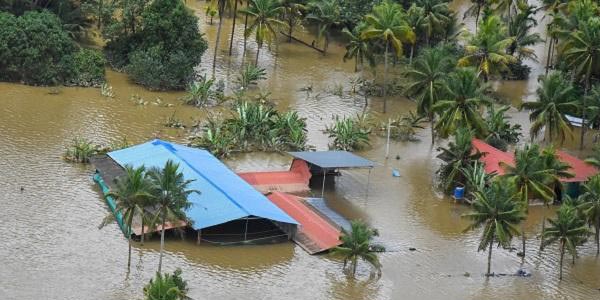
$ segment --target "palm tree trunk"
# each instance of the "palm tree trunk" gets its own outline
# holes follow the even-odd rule
[[[247,38],[246,33],[248,22],[248,16],[246,13],[245,17],[244,26],[244,47],[243,45],[244,55],[246,50],[247,44]],[[248,7],[248,2],[247,0],[247,6],[245,7]]]
[[[144,243],[144,238],[145,234],[144,229],[145,222],[144,221],[144,216],[142,216],[141,229],[141,244],[143,247]]]
[[[546,216],[546,208],[544,204],[543,211],[543,218],[541,240],[540,247],[540,251],[542,251],[543,250],[544,240],[545,222],[546,220],[545,214]]]
[[[582,100],[582,123],[580,139],[580,150],[583,150],[584,144],[584,139],[586,128],[586,123],[585,125],[586,117],[586,102],[587,96],[589,89],[590,84],[589,77],[589,73],[586,77],[585,87],[584,96]]]
[[[354,69],[355,73],[358,72],[358,53],[355,57],[355,67]]]
[[[594,224],[594,226],[596,230],[595,234],[596,238],[596,255],[597,257],[599,253],[600,255],[600,220],[597,219],[600,217],[599,215],[598,218],[596,218],[596,224]]]
[[[213,67],[212,65],[213,75],[216,68],[216,62],[218,51],[218,45],[219,47],[221,33],[223,21],[223,11],[222,6],[223,5],[219,4],[219,22],[214,52],[213,59]]]
[[[259,43],[257,49],[256,55],[255,66],[258,67],[258,63],[260,50],[262,46],[262,43]]]
[[[525,226],[521,225],[522,245],[522,260],[523,262],[525,258],[526,248],[526,239],[524,227]]]
[[[550,35],[549,40],[548,51],[547,56],[547,60],[546,64],[545,73],[547,75],[549,71],[551,60],[551,51],[553,44],[553,39]],[[549,31],[549,26],[548,29]]]
[[[164,212],[162,214],[162,225],[161,232],[160,251],[159,260],[158,271],[160,274],[162,267],[162,263],[164,247],[164,243],[165,227],[165,222],[166,216]]]
[[[293,24],[293,20],[294,19],[290,18],[288,20],[288,28],[289,26],[288,33],[288,43],[291,43],[292,41],[293,26],[292,22]]]
[[[355,278],[355,275],[357,267],[357,259],[358,258],[354,257],[352,263],[352,277]]]
[[[492,250],[494,240],[494,236],[493,235],[489,245],[488,260],[487,271],[486,275],[489,276],[491,275],[491,268]]]
[[[384,59],[384,75],[383,94],[384,101],[383,106],[383,113],[386,113],[387,107],[387,75],[388,59],[388,55],[389,41],[386,40],[385,50]]]
[[[560,267],[559,275],[559,279],[562,280],[563,270],[563,265],[564,251],[565,253],[564,248],[565,246],[563,241],[561,241],[560,250],[560,256],[559,269]]]
[[[478,27],[478,23],[480,15],[481,7],[479,4],[477,7],[477,11],[475,23],[475,34],[477,34]]]
[[[433,147],[435,143],[435,125],[434,114],[432,113],[430,113],[429,119],[430,117],[431,135],[431,147]]]
[[[235,2],[234,6],[233,19],[231,36],[229,48],[229,56],[233,55],[232,54],[232,49],[233,41],[235,30],[236,23],[237,17],[237,10],[238,0],[234,0]]]
[[[128,261],[127,265],[129,271],[130,268],[131,260],[131,252],[132,248],[131,243],[131,234],[128,234]]]
[[[411,48],[409,60],[409,65],[412,65],[412,63],[414,52],[415,44],[414,42],[411,46]]]

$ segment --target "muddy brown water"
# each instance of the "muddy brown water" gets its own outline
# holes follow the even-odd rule
[[[381,255],[383,274],[380,280],[368,280],[369,269],[361,263],[357,280],[349,280],[342,272],[342,262],[327,255],[311,256],[292,243],[263,246],[216,247],[175,239],[167,240],[164,267],[169,271],[179,267],[188,281],[192,299],[586,299],[600,299],[600,263],[591,242],[583,246],[575,266],[566,261],[564,281],[558,280],[556,247],[539,254],[539,234],[543,209],[533,206],[525,226],[528,236],[528,255],[523,266],[533,274],[528,278],[506,276],[488,279],[484,277],[487,253],[476,251],[480,232],[462,233],[467,223],[459,216],[469,209],[440,195],[432,186],[434,173],[439,163],[429,143],[428,129],[419,133],[422,142],[396,142],[391,145],[391,159],[384,159],[385,144],[382,138],[374,138],[372,148],[360,154],[379,163],[372,173],[369,194],[365,196],[367,170],[345,171],[325,193],[328,205],[349,219],[364,219],[379,230],[389,252]],[[206,115],[206,111],[180,105],[181,93],[152,93],[128,82],[124,75],[109,71],[108,80],[116,95],[113,99],[102,97],[98,89],[61,88],[59,94],[50,94],[49,89],[2,83],[0,89],[0,226],[4,230],[0,251],[0,299],[140,299],[143,285],[154,275],[158,261],[158,242],[154,241],[134,247],[131,273],[126,272],[127,244],[116,224],[98,231],[97,227],[107,212],[107,208],[91,178],[92,168],[64,163],[60,155],[75,135],[106,143],[118,137],[126,137],[133,142],[141,142],[156,136],[177,141],[185,139],[185,131],[163,128],[164,119],[174,113],[187,124]],[[297,44],[280,43],[277,50],[261,52],[260,60],[271,78],[260,86],[271,91],[280,109],[294,109],[307,118],[310,143],[318,149],[326,149],[328,140],[321,130],[332,121],[332,114],[354,114],[363,111],[362,99],[332,96],[326,92],[336,83],[348,84],[348,78],[354,76],[352,62],[342,63],[343,46],[333,40],[327,57]],[[279,154],[252,153],[233,157],[226,162],[235,170],[267,170],[287,168],[290,158]],[[235,33],[234,57],[230,60],[226,52],[227,38],[223,39],[216,72],[218,78],[234,78],[241,63],[242,31],[240,26]],[[495,87],[513,103],[533,99],[536,82],[532,81],[497,83]],[[494,248],[493,270],[498,273],[515,273],[522,264],[516,253]],[[390,115],[415,108],[410,101],[397,97],[390,101]],[[213,47],[207,51],[199,72],[210,72]],[[202,23],[201,27],[209,41],[214,41],[216,26]],[[513,119],[528,128],[527,114],[512,110]],[[369,102],[369,109],[382,120],[380,99]],[[144,106],[135,105],[132,95],[138,95],[150,103]],[[254,59],[255,42],[249,39],[247,57]],[[226,20],[223,37],[229,36],[230,22]],[[158,98],[174,107],[152,104]],[[544,44],[535,49],[543,61]],[[400,170],[401,178],[390,176],[393,168]],[[314,91],[309,95],[300,88],[312,86]],[[197,14],[203,15],[202,6],[194,4]],[[298,33],[302,38],[311,41],[311,35]],[[544,71],[538,64],[534,74]]]

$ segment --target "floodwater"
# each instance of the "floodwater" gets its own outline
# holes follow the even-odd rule
[[[372,148],[360,154],[379,163],[372,173],[367,198],[366,193],[367,170],[345,171],[325,193],[328,204],[348,219],[364,219],[381,232],[381,239],[389,251],[381,255],[384,275],[378,280],[368,280],[369,269],[361,263],[357,280],[348,279],[342,272],[342,262],[327,255],[311,256],[292,243],[262,246],[215,247],[177,239],[167,240],[164,266],[168,272],[180,267],[190,286],[190,296],[195,299],[569,299],[600,299],[600,263],[591,242],[583,247],[575,266],[566,261],[564,280],[559,282],[555,246],[539,254],[539,234],[543,209],[533,206],[525,226],[528,236],[528,254],[523,267],[532,273],[531,277],[484,277],[487,253],[477,251],[479,232],[462,233],[467,223],[460,216],[469,209],[442,196],[432,188],[435,171],[439,163],[429,143],[429,129],[420,133],[421,142],[396,142],[391,144],[390,159],[386,160],[384,140],[374,137]],[[142,287],[154,275],[158,261],[158,242],[154,241],[134,246],[131,273],[126,272],[127,244],[116,224],[100,230],[96,227],[108,212],[98,189],[91,179],[92,168],[62,162],[61,155],[73,137],[80,136],[104,143],[123,137],[135,143],[154,137],[183,141],[186,131],[165,128],[162,123],[173,113],[187,124],[206,116],[207,111],[180,105],[181,93],[154,93],[129,83],[124,75],[108,71],[108,81],[117,95],[113,98],[101,97],[99,89],[61,88],[59,94],[49,94],[50,89],[0,83],[0,228],[4,229],[0,252],[0,299],[141,299]],[[261,51],[260,64],[267,69],[270,79],[260,86],[269,91],[280,109],[294,109],[307,118],[310,144],[325,150],[328,142],[321,130],[332,121],[332,114],[353,114],[363,112],[363,101],[349,96],[341,98],[327,93],[337,82],[348,88],[348,79],[355,76],[352,62],[342,63],[343,44],[333,41],[326,56],[298,44],[280,43],[278,49]],[[291,159],[282,155],[253,153],[234,157],[226,161],[235,171],[285,169]],[[218,55],[217,78],[233,79],[242,61],[242,27],[236,28],[233,58],[227,56],[228,39],[224,38]],[[535,78],[527,82],[511,82],[496,85],[512,104],[531,99],[535,91]],[[515,273],[522,264],[515,252],[495,248],[492,269],[498,273]],[[409,100],[396,97],[389,103],[390,115],[415,108]],[[206,53],[199,73],[211,72],[212,46]],[[200,24],[208,40],[215,41],[216,21],[214,25]],[[369,109],[380,119],[381,101],[376,99],[369,102]],[[513,111],[514,119],[528,129],[527,114]],[[254,59],[255,42],[249,39],[247,57]],[[142,97],[149,105],[136,105],[132,95]],[[227,19],[222,35],[228,38],[231,28]],[[400,170],[401,178],[390,176],[393,168]],[[544,45],[539,45],[538,54],[543,62]],[[200,5],[192,4],[201,17],[204,12]],[[309,94],[299,89],[313,86],[313,92]],[[174,107],[155,105],[157,99]],[[310,43],[311,35],[297,34]]]

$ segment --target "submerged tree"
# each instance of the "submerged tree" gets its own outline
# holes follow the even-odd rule
[[[197,190],[189,189],[189,186],[194,180],[185,180],[183,173],[179,171],[179,165],[168,159],[163,168],[151,168],[148,173],[152,181],[152,194],[156,200],[155,207],[156,209],[153,222],[152,224],[156,224],[160,225],[161,231],[160,254],[158,272],[161,272],[163,252],[164,250],[164,238],[167,222],[176,227],[181,221],[189,221],[186,216],[185,211],[192,206],[188,200],[188,196],[193,193],[200,193]]]
[[[254,33],[257,46],[255,65],[258,66],[259,54],[262,47],[266,41],[269,46],[274,40],[276,43],[277,30],[280,28],[284,28],[288,25],[279,19],[279,16],[283,13],[284,9],[276,0],[251,0],[248,7],[239,11],[251,17],[252,17],[252,22],[246,30],[244,35],[247,37]]]
[[[362,36],[362,31],[366,28],[366,24],[360,23],[351,31],[346,28],[343,29],[342,32],[348,39],[348,43],[345,48],[346,48],[346,52],[344,55],[343,60],[346,61],[354,58],[355,64],[355,72],[359,71],[358,70],[358,66],[360,65],[364,67],[364,63],[365,59],[371,67],[375,65],[375,60],[371,49],[371,45],[367,39]]]
[[[147,219],[147,209],[150,205],[149,200],[153,197],[150,193],[151,184],[146,175],[144,166],[136,168],[129,166],[124,167],[125,174],[115,179],[115,189],[105,196],[115,198],[116,206],[115,211],[108,214],[100,226],[101,228],[114,221],[117,215],[121,215],[128,242],[128,261],[127,265],[129,270],[131,259],[132,240],[134,219],[139,218],[143,220]],[[142,227],[144,226],[144,222],[142,222]]]
[[[346,268],[348,262],[350,262],[351,272],[352,277],[354,277],[357,269],[358,261],[360,259],[370,264],[376,271],[379,277],[381,274],[381,264],[376,253],[386,251],[383,247],[372,243],[373,237],[378,235],[376,230],[369,228],[363,221],[351,221],[351,231],[347,233],[344,229],[341,237],[342,245],[334,248],[332,252],[343,257],[344,259],[344,268]]]
[[[447,147],[441,147],[436,150],[441,152],[437,157],[444,161],[444,162],[437,172],[442,182],[443,187],[445,192],[450,192],[453,187],[461,184],[465,185],[465,180],[463,170],[469,166],[474,164],[481,156],[481,153],[477,152],[473,152],[472,141],[473,135],[470,130],[460,127],[455,134],[454,141],[449,143]]]
[[[590,226],[594,227],[594,236],[596,244],[597,250],[597,255],[600,255],[600,175],[596,175],[583,185],[584,193],[580,197],[582,201],[578,208],[582,211],[587,221]]]
[[[425,50],[421,53],[407,73],[407,77],[409,77],[411,81],[407,89],[408,94],[416,98],[417,102],[417,113],[427,115],[431,124],[432,146],[435,140],[435,116],[433,108],[436,103],[442,98],[446,91],[447,85],[446,79],[454,64],[454,62],[450,54],[442,48],[433,48]]]
[[[460,68],[448,76],[447,83],[447,88],[444,99],[438,100],[433,109],[439,116],[436,128],[438,135],[444,138],[453,134],[457,129],[462,127],[472,129],[476,137],[485,137],[488,133],[485,122],[481,115],[480,109],[485,105],[491,103],[487,94],[489,87],[489,83],[482,83],[475,72],[473,68]]]
[[[577,253],[576,247],[584,243],[587,239],[589,232],[584,219],[581,219],[578,214],[576,208],[569,205],[563,204],[557,212],[556,219],[548,219],[550,226],[544,230],[543,234],[544,238],[542,246],[542,249],[554,243],[558,243],[560,256],[559,263],[559,279],[562,280],[563,270],[563,259],[566,250],[574,257],[576,257]]]
[[[569,80],[560,72],[553,72],[548,75],[540,79],[540,85],[536,91],[538,97],[538,101],[532,102],[524,102],[520,108],[531,111],[530,116],[532,123],[530,131],[532,140],[545,128],[548,132],[547,136],[551,142],[555,138],[559,138],[561,145],[567,136],[571,135],[570,121],[567,119],[566,114],[571,111],[577,111],[578,105],[574,98],[574,88]]]
[[[319,41],[324,40],[323,52],[324,54],[327,52],[330,39],[330,33],[331,27],[338,24],[340,20],[340,9],[338,3],[334,0],[325,0],[321,1],[314,1],[309,4],[309,13],[305,19],[311,20],[317,24],[317,40]]]
[[[373,7],[373,11],[365,17],[367,24],[370,26],[362,32],[363,38],[379,40],[384,43],[384,72],[383,95],[384,100],[383,111],[385,114],[387,107],[387,80],[389,47],[392,46],[397,56],[400,57],[403,50],[403,42],[415,43],[416,37],[414,31],[408,26],[404,12],[400,5],[389,0],[386,0],[380,4]]]
[[[495,16],[488,16],[481,22],[479,30],[476,35],[467,34],[467,39],[465,47],[465,56],[459,59],[458,66],[472,66],[477,68],[479,72],[483,77],[486,82],[491,75],[499,73],[501,71],[508,71],[508,64],[517,61],[514,57],[508,54],[506,51],[512,43],[513,39],[508,37],[507,33],[507,29],[499,17]]]
[[[486,275],[492,276],[491,270],[492,250],[494,243],[505,248],[510,247],[511,241],[514,236],[519,234],[517,227],[522,220],[526,219],[520,204],[515,198],[516,196],[514,185],[508,182],[494,181],[490,187],[486,188],[481,192],[474,192],[475,200],[472,205],[473,211],[462,216],[471,220],[471,224],[465,231],[483,227],[483,231],[477,251],[484,251],[488,248],[488,262]]]

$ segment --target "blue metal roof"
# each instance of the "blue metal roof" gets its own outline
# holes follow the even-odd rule
[[[313,165],[315,165],[321,168],[370,168],[374,167],[374,162],[349,152],[345,151],[308,151],[304,152],[287,152],[295,158],[301,159]]]
[[[121,166],[130,165],[134,167],[144,166],[148,168],[155,167],[162,168],[169,159],[179,164],[179,169],[187,180],[195,180],[190,184],[190,188],[200,191],[200,194],[194,193],[190,195],[188,199],[192,204],[191,208],[186,211],[188,218],[192,220],[194,229],[200,229],[224,223],[249,216],[254,216],[287,223],[298,224],[297,222],[236,174],[206,150],[188,147],[156,139],[148,142],[108,153],[109,156]]]

